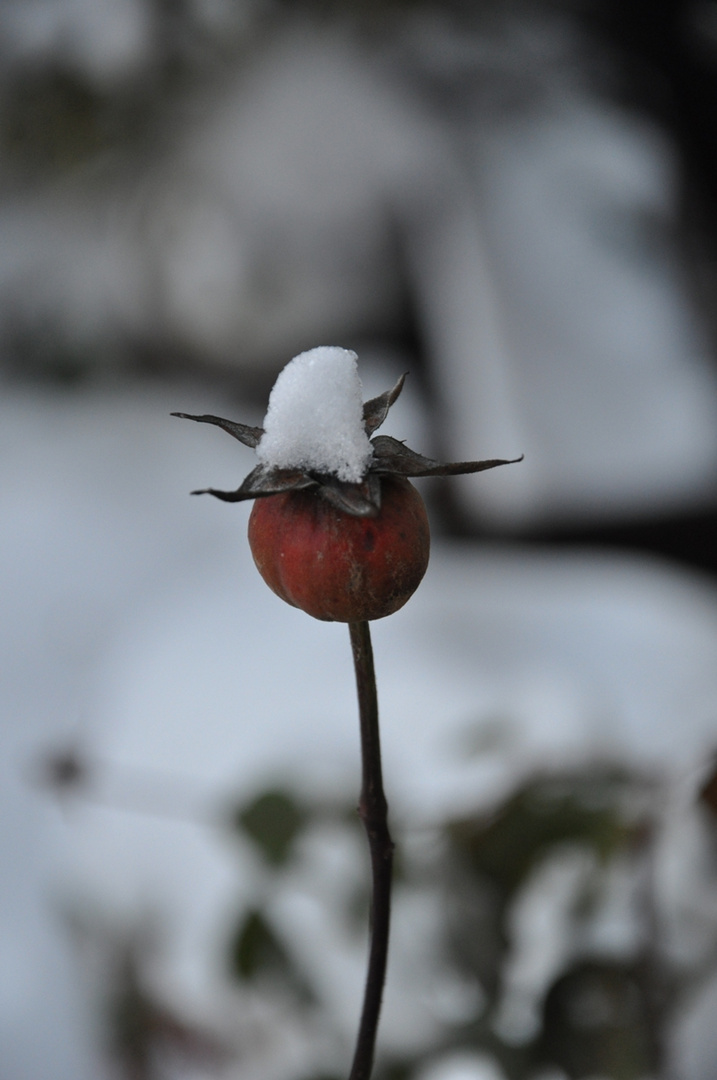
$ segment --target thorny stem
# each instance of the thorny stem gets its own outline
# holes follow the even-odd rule
[[[387,822],[387,804],[383,789],[376,683],[368,621],[349,623],[356,678],[359,705],[362,763],[362,786],[359,804],[359,813],[367,835],[372,868],[371,942],[363,1006],[353,1063],[349,1080],[369,1080],[373,1063],[375,1043],[386,971],[390,920],[390,902],[393,848]]]

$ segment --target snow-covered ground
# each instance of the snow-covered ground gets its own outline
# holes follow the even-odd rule
[[[332,792],[358,787],[358,745],[350,654],[345,626],[317,622],[277,600],[255,572],[244,534],[249,509],[187,495],[196,486],[235,487],[253,464],[253,454],[220,432],[171,419],[170,410],[210,411],[257,424],[259,418],[187,384],[66,392],[5,387],[0,402],[0,505],[2,605],[0,768],[2,876],[0,884],[0,1038],[3,1080],[97,1080],[92,1009],[61,915],[77,904],[105,911],[126,925],[156,911],[170,931],[164,978],[179,1002],[207,1012],[217,993],[219,932],[240,894],[236,853],[200,820],[224,799],[253,792],[276,777]],[[695,781],[715,745],[717,685],[717,589],[703,579],[639,557],[504,550],[436,542],[426,580],[405,609],[374,627],[387,785],[397,828],[431,819],[445,810],[489,801],[534,765],[616,755],[666,770],[685,785]],[[31,781],[39,754],[75,740],[106,767],[105,806],[83,801],[63,810]],[[121,775],[154,777],[154,795],[171,813],[155,816],[122,810]],[[492,754],[468,757],[460,751],[468,729],[503,718],[502,736]]]

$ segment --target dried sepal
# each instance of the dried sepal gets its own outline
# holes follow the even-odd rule
[[[379,476],[370,472],[360,484],[344,482],[333,476],[321,475],[315,475],[321,496],[341,511],[356,517],[374,517],[378,514],[381,504],[381,486]]]
[[[248,447],[255,449],[264,434],[263,427],[254,427],[207,414],[199,415],[193,415],[180,412],[174,412],[169,415],[181,418],[189,419],[198,422],[213,424],[221,428]]]
[[[384,422],[390,409],[397,399],[402,391],[406,376],[404,373],[398,380],[393,388],[366,402],[363,407],[363,417],[365,432],[370,437]]]
[[[301,470],[291,469],[272,469],[260,464],[251,471],[236,491],[228,492],[215,489],[203,489],[192,491],[192,495],[210,494],[225,502],[239,502],[261,497],[282,493],[289,490],[297,490],[315,485],[315,481]]]
[[[476,473],[507,464],[520,462],[524,456],[514,459],[491,459],[480,461],[441,463],[428,458],[412,450],[403,443],[389,436],[377,436],[372,442],[374,456],[371,466],[372,471],[381,474],[390,474],[408,477],[422,477],[454,475]]]

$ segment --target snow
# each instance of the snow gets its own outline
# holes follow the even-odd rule
[[[264,423],[264,434],[257,449],[259,460],[267,466],[281,468],[298,468],[332,474],[347,482],[360,482],[365,475],[373,452],[362,421],[362,391],[357,369],[357,355],[353,351],[333,346],[321,346],[299,354],[281,372],[270,395],[268,411]]]

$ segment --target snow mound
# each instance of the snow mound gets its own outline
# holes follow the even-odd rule
[[[280,373],[272,390],[264,425],[264,434],[257,448],[258,459],[268,467],[301,469],[332,474],[347,482],[360,482],[365,475],[372,455],[372,449],[363,424],[362,388],[357,369],[357,356],[353,351],[334,346],[322,346],[297,355]]]

